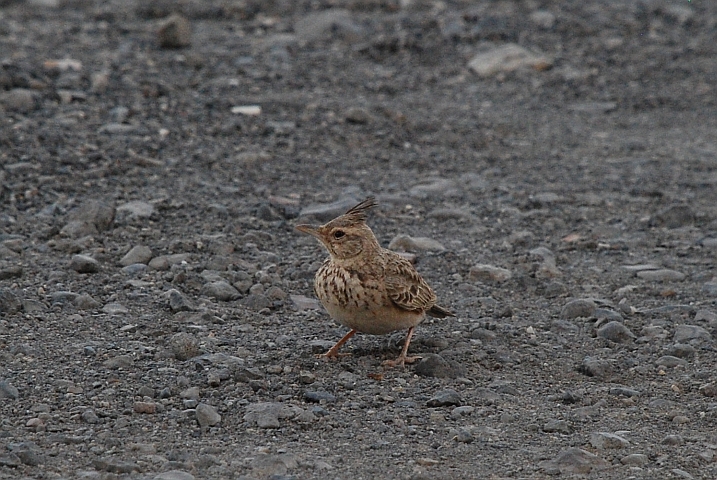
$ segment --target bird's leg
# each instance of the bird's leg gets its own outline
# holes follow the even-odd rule
[[[395,360],[388,360],[383,362],[383,365],[387,367],[403,366],[407,363],[412,363],[416,361],[422,357],[407,357],[407,351],[412,337],[414,332],[414,327],[410,327],[408,331],[402,351],[398,358]]]
[[[319,355],[319,357],[326,358],[335,358],[344,355],[349,355],[347,354],[339,354],[338,352],[341,346],[347,342],[357,331],[356,329],[349,330],[349,332],[324,354]]]

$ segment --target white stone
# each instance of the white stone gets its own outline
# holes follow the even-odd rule
[[[529,67],[538,70],[544,70],[550,68],[553,62],[550,58],[544,55],[534,53],[516,44],[506,44],[485,52],[480,53],[473,58],[467,65],[479,75],[485,77],[501,73],[511,72],[521,68]]]

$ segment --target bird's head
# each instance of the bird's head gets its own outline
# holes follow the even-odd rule
[[[318,239],[327,249],[334,260],[345,260],[353,258],[365,252],[380,248],[378,243],[372,231],[366,223],[367,211],[377,205],[374,197],[369,197],[340,216],[321,226],[314,226],[306,224],[295,226],[297,230],[311,235]]]

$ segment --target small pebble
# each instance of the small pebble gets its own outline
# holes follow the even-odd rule
[[[273,300],[282,301],[289,297],[281,288],[275,285],[272,285],[267,289],[266,294],[267,298]]]
[[[152,251],[150,247],[141,245],[135,246],[121,258],[119,264],[126,267],[135,264],[147,264],[152,258]]]
[[[260,294],[251,294],[241,300],[242,305],[243,305],[251,310],[258,311],[272,307],[272,302],[266,295]]]
[[[462,375],[464,370],[459,364],[447,360],[437,354],[423,354],[420,362],[416,364],[415,371],[416,374],[424,377],[445,378],[456,378]]]
[[[608,467],[609,463],[605,460],[594,454],[575,447],[570,447],[560,451],[556,457],[550,460],[540,462],[539,465],[547,474],[551,475],[564,474],[562,475],[575,474],[584,475],[589,473],[594,470],[601,470]]]
[[[316,421],[317,419],[316,415],[311,411],[309,410],[305,410],[301,412],[295,417],[295,421],[303,423],[312,423]]]
[[[597,329],[597,335],[601,337],[616,343],[628,343],[633,341],[636,337],[628,327],[618,321],[611,321]]]
[[[239,297],[239,293],[236,288],[235,288],[226,281],[217,281],[206,284],[202,289],[202,294],[211,297],[215,298],[220,301],[231,301],[236,299]]]
[[[31,428],[36,430],[36,432],[39,427],[42,427],[46,424],[43,420],[38,417],[35,417],[28,420],[25,425],[26,427]]]
[[[112,204],[97,200],[91,200],[84,203],[77,209],[71,212],[70,220],[85,223],[91,226],[95,232],[102,232],[107,230],[113,225],[115,214],[115,208]]]
[[[70,264],[70,268],[74,270],[79,273],[95,273],[99,271],[100,265],[98,261],[93,258],[89,256],[83,255],[74,255],[71,260]]]
[[[632,388],[621,386],[616,387],[612,387],[609,391],[610,394],[616,396],[629,397],[627,398],[640,396],[642,393],[638,390]]]
[[[454,390],[450,389],[446,389],[438,392],[431,397],[426,403],[428,407],[458,406],[460,406],[462,402],[460,394]]]
[[[133,407],[134,413],[147,414],[153,414],[157,412],[157,404],[153,402],[135,402]]]
[[[151,269],[158,270],[162,271],[167,270],[173,265],[181,264],[183,262],[188,262],[190,259],[190,255],[185,253],[181,253],[182,254],[163,255],[152,258],[153,259],[149,261],[148,266]]]
[[[158,29],[158,40],[161,47],[170,49],[183,48],[191,45],[192,28],[189,20],[184,16],[177,14],[173,14],[163,22]]]
[[[297,311],[312,310],[317,310],[321,308],[319,301],[317,299],[308,297],[301,295],[290,295],[290,298]]]
[[[685,204],[680,204],[676,205],[672,205],[656,213],[650,220],[650,224],[654,226],[663,227],[671,229],[680,228],[693,223],[695,219],[695,213],[689,205]]]
[[[19,467],[21,464],[21,460],[16,454],[12,453],[2,452],[0,455],[0,467],[4,467],[15,468]]]
[[[81,294],[75,296],[72,302],[79,310],[94,310],[100,307],[100,303],[88,294]]]
[[[669,347],[665,352],[669,355],[688,360],[694,358],[697,352],[697,350],[691,345],[677,343]]]
[[[194,308],[192,306],[187,299],[182,293],[175,289],[172,289],[167,292],[169,308],[173,312],[191,311]]]
[[[121,205],[116,208],[116,220],[119,223],[127,223],[125,222],[141,219],[149,219],[155,212],[155,208],[153,204],[142,201],[133,201]]]
[[[593,316],[599,320],[617,321],[622,323],[624,320],[622,315],[615,311],[610,309],[602,308],[598,308],[594,311]]]
[[[197,400],[198,401],[200,397],[200,391],[199,387],[190,387],[179,393],[180,398],[187,399]]]
[[[717,383],[715,382],[709,382],[711,383],[704,384],[699,387],[699,392],[703,395],[709,397],[717,397]]]
[[[124,267],[120,270],[126,275],[131,276],[138,276],[144,273],[148,268],[147,264],[139,263],[135,263]],[[133,282],[132,280],[127,283]]]
[[[684,359],[669,355],[665,355],[657,359],[655,363],[656,365],[671,368],[678,366],[685,365],[689,363]]]
[[[388,248],[391,250],[407,252],[418,251],[444,251],[445,247],[439,242],[430,238],[424,237],[411,237],[407,235],[397,235],[389,244]]]
[[[264,402],[251,404],[247,406],[244,420],[250,424],[258,426],[260,428],[279,428],[281,419],[292,418],[301,413],[291,406],[276,402]]]
[[[96,424],[100,422],[100,419],[92,409],[88,409],[83,412],[81,416],[84,422],[87,423],[92,424]]]
[[[20,265],[10,265],[8,266],[0,267],[0,281],[5,280],[22,277],[23,273],[23,267]]]
[[[625,448],[629,446],[629,441],[616,434],[605,432],[593,432],[590,437],[590,442],[593,447],[599,449],[614,449]]]
[[[478,264],[471,267],[469,274],[471,279],[485,282],[498,283],[504,282],[512,278],[512,274],[510,270],[503,268],[485,264]]]
[[[679,435],[672,434],[665,436],[661,442],[664,445],[668,445],[673,446],[682,445],[684,442],[684,438]]]
[[[358,107],[353,107],[348,110],[345,115],[345,118],[348,123],[359,124],[363,125],[369,123],[372,119],[371,114],[366,110],[362,108]]]
[[[123,305],[118,303],[108,303],[101,308],[103,312],[109,315],[123,315],[129,313],[129,309]]]
[[[9,445],[11,451],[19,457],[23,465],[36,466],[46,462],[38,450],[37,446],[32,442],[20,442],[22,443]]]
[[[31,112],[32,111],[39,107],[39,97],[38,93],[32,90],[23,88],[15,88],[1,93],[0,94],[0,106],[1,106],[10,111],[25,113]]]
[[[701,326],[695,325],[677,325],[675,328],[674,343],[689,343],[693,341],[705,341],[710,342],[712,341],[712,337],[711,333]]]
[[[132,365],[133,361],[129,355],[121,355],[108,359],[102,364],[107,368],[113,369],[128,368]]]
[[[676,476],[680,478],[683,478],[687,480],[691,480],[695,477],[688,472],[684,470],[675,468],[670,471]]]
[[[455,441],[462,443],[471,443],[475,440],[472,434],[466,429],[459,429],[453,438],[454,438]]]
[[[553,433],[553,432],[565,434],[571,434],[573,429],[567,421],[559,419],[551,419],[546,422],[542,429],[545,433]]]
[[[323,402],[328,403],[332,403],[336,401],[336,397],[332,394],[328,392],[324,391],[305,391],[304,394],[305,401],[317,403]]]
[[[584,359],[579,370],[589,376],[601,379],[607,379],[614,371],[613,362],[603,359],[594,358],[589,356],[584,358]]]
[[[13,290],[6,288],[0,288],[0,313],[12,314],[20,312],[23,308],[23,304],[22,300]]]
[[[230,109],[231,113],[244,115],[247,116],[257,116],[261,115],[262,111],[261,106],[257,105],[238,105],[240,106],[235,106]],[[244,162],[248,161],[245,157]]]
[[[709,282],[705,282],[701,290],[704,293],[711,296],[717,296],[717,281],[711,281]]]
[[[540,54],[534,53],[516,44],[507,43],[481,53],[473,57],[468,63],[468,67],[481,77],[486,77],[495,75],[499,73],[506,73],[521,69],[546,70],[552,65],[553,61],[547,56]]]
[[[563,319],[569,320],[583,317],[587,318],[592,316],[596,310],[597,306],[594,301],[586,299],[577,299],[569,302],[565,305],[561,311],[560,316]]]
[[[469,406],[459,406],[454,408],[451,412],[451,419],[457,420],[465,416],[469,416],[471,414],[475,411],[475,407]]]
[[[214,426],[221,422],[221,415],[217,412],[216,408],[210,405],[202,403],[199,403],[196,408],[196,417],[198,424],[203,428]]]
[[[639,277],[647,281],[658,282],[675,282],[684,280],[686,277],[686,275],[680,272],[674,270],[666,269],[660,269],[656,270],[647,270],[639,271],[635,274]]]
[[[155,395],[155,390],[152,388],[145,385],[139,388],[138,393],[140,396],[145,397],[153,398]]]
[[[545,284],[543,291],[543,296],[547,298],[555,298],[568,293],[568,287],[564,283],[553,280]]]
[[[632,466],[643,466],[649,463],[649,459],[647,455],[641,454],[631,454],[621,458],[620,461],[622,464]]]
[[[672,422],[674,424],[685,424],[690,422],[690,418],[684,415],[677,415],[673,417]]]
[[[2,380],[0,383],[0,399],[8,399],[15,400],[19,398],[19,390],[14,386],[6,380]]]

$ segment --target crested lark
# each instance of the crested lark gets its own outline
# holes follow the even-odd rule
[[[407,357],[407,351],[415,328],[424,318],[426,313],[439,318],[454,316],[450,311],[436,304],[436,295],[410,262],[397,254],[380,246],[372,231],[366,223],[367,211],[378,204],[370,197],[323,226],[299,225],[295,229],[316,237],[326,248],[330,255],[316,273],[313,289],[331,317],[351,330],[322,356],[327,357],[337,357],[340,347],[357,332],[380,335],[403,329],[409,329],[401,354],[396,360],[383,362],[389,366],[403,365],[415,361],[417,357]]]

